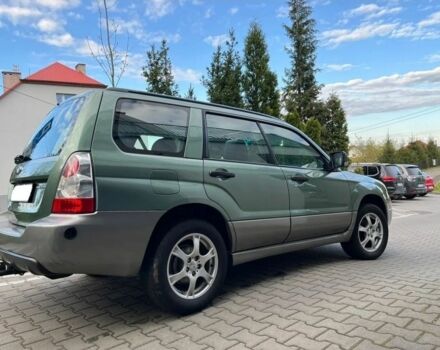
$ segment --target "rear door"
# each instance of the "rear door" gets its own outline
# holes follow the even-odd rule
[[[289,241],[296,241],[344,232],[349,226],[351,221],[350,194],[349,184],[343,173],[339,171],[329,172],[325,170],[325,159],[305,138],[290,129],[266,124],[260,124],[267,138],[278,163],[282,168],[288,184],[290,204],[291,226]]]
[[[9,210],[14,214],[13,221],[23,225],[49,214],[51,210],[52,201],[58,182],[60,173],[66,159],[72,152],[80,149],[84,151],[89,150],[101,94],[88,93],[69,99],[54,108],[41,123],[21,155],[22,162],[17,164],[11,175],[10,182],[12,186],[9,195]]]
[[[236,245],[238,250],[243,250],[280,243],[286,239],[290,230],[289,201],[289,194],[286,181],[282,170],[274,164],[266,142],[256,122],[237,118],[217,115],[207,114],[205,118],[205,136],[204,181],[206,192],[209,198],[224,208],[229,215],[235,230],[237,239]]]

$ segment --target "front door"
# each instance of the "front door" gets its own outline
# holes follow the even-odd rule
[[[316,150],[309,142],[299,134],[289,129],[261,123],[262,128],[268,139],[274,154],[285,175],[289,188],[291,223],[291,232],[287,241],[295,241],[314,238],[343,232],[348,229],[351,222],[350,197],[349,185],[341,171],[329,172],[324,169],[326,161],[321,153]]]
[[[290,230],[289,197],[287,185],[284,174],[281,168],[275,165],[264,138],[256,122],[242,119],[208,114],[206,118],[206,149],[204,163],[204,181],[206,192],[209,198],[224,208],[229,215],[235,230],[237,239],[236,246],[238,251],[280,243],[288,237]]]

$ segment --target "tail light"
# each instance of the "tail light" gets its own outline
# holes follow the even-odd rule
[[[52,204],[52,213],[63,214],[74,214],[91,213],[95,211],[94,182],[90,154],[85,152],[78,152],[71,155],[64,166],[55,197]]]
[[[397,181],[397,178],[396,177],[388,176],[383,176],[382,179],[385,182],[392,182]]]

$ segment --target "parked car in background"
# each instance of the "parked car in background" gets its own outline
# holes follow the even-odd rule
[[[423,175],[425,179],[426,190],[427,189],[426,193],[422,194],[421,195],[421,196],[425,196],[426,194],[431,192],[434,190],[435,186],[434,179],[428,174],[424,172],[423,171]]]
[[[230,107],[122,89],[97,90],[70,98],[53,109],[42,123],[21,155],[16,156],[16,166],[10,178],[9,212],[0,216],[0,275],[27,272],[57,278],[77,273],[92,275],[139,276],[150,298],[164,309],[185,314],[196,311],[208,305],[221,288],[229,266],[283,253],[339,242],[346,253],[353,258],[368,260],[377,259],[386,248],[392,212],[391,201],[384,184],[368,177],[341,170],[347,163],[346,153],[338,152],[328,155],[304,133],[278,118]]]
[[[382,182],[386,187],[389,194],[392,199],[398,199],[405,195],[406,193],[403,176],[400,171],[399,167],[393,164],[371,163],[353,163],[349,166],[348,170],[354,172],[374,178]]]
[[[427,187],[425,183],[425,179],[421,170],[417,165],[409,164],[398,164],[399,169],[400,169],[403,176],[405,185],[406,191],[405,197],[408,199],[412,199],[419,195],[425,195],[427,192]]]

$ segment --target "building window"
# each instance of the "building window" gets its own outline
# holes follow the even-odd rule
[[[57,93],[56,92],[56,96],[57,104],[60,104],[66,100],[76,95],[74,94]]]

